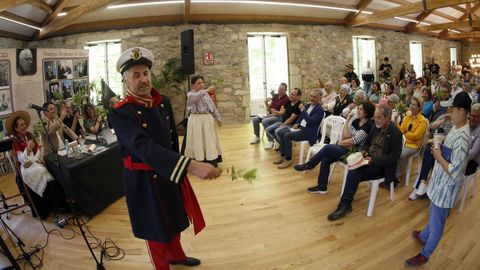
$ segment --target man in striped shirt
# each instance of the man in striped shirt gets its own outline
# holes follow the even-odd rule
[[[451,208],[453,208],[465,177],[465,170],[467,157],[470,144],[470,132],[467,118],[471,107],[471,99],[466,92],[461,92],[455,96],[452,103],[449,104],[452,109],[450,120],[453,125],[451,130],[446,137],[442,146],[437,148],[432,147],[432,154],[436,161],[433,170],[431,177],[431,182],[427,190],[427,194],[431,201],[429,212],[429,221],[425,228],[421,231],[413,231],[413,238],[423,246],[421,252],[415,256],[405,261],[406,266],[410,267],[414,267],[422,265],[426,263],[438,244],[442,236],[446,220],[449,214]]]

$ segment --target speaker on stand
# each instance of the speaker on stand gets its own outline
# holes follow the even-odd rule
[[[195,73],[194,45],[194,33],[193,28],[185,31],[181,32],[181,55],[182,73],[186,76],[187,84],[187,89],[185,93],[184,118],[177,126],[177,127],[181,125],[184,126],[184,133],[185,135],[182,143],[181,150],[181,154],[183,154],[185,149],[187,129],[188,120],[187,109],[187,93],[190,88],[190,75]]]

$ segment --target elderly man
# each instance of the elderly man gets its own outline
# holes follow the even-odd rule
[[[23,49],[18,52],[18,57],[17,74],[20,76],[28,75],[32,75],[36,73],[36,69],[35,62],[36,64],[35,58],[34,60],[35,54],[29,49]]]
[[[65,133],[71,140],[75,140],[79,137],[72,130],[63,123],[61,119],[57,117],[56,106],[51,102],[47,102],[43,104],[43,106],[46,126],[48,135],[43,134],[42,138],[42,142],[44,153],[45,154],[51,153],[53,150],[58,151],[60,143],[58,139],[60,138],[64,143],[65,139]]]
[[[270,125],[282,121],[282,114],[280,111],[282,106],[284,106],[291,101],[286,94],[287,90],[287,83],[280,83],[278,90],[278,94],[275,94],[272,99],[266,99],[265,104],[269,111],[269,115],[265,116],[258,115],[253,118],[252,121],[254,132],[254,136],[250,144],[256,144],[261,141],[259,137],[260,131],[260,124],[261,122],[266,130]],[[269,149],[273,147],[273,141],[269,141],[267,144],[266,149]]]
[[[133,232],[135,236],[146,240],[151,259],[155,269],[170,269],[168,264],[181,264],[191,266],[200,265],[200,260],[186,256],[180,243],[180,233],[189,226],[189,220],[193,223],[195,235],[206,226],[197,200],[187,177],[187,171],[203,179],[211,179],[219,176],[219,171],[211,165],[186,158],[178,153],[178,140],[171,105],[169,99],[152,88],[150,69],[154,59],[153,54],[145,48],[136,47],[129,49],[122,53],[117,63],[117,71],[122,74],[126,97],[116,105],[109,115],[110,122],[116,133],[124,163],[124,182],[127,205]]]
[[[354,68],[353,64],[349,64],[345,66],[345,72],[344,76],[347,80],[349,84],[353,79],[357,79],[358,78],[357,74],[353,71],[354,69]]]
[[[371,129],[365,144],[362,149],[363,156],[368,161],[368,165],[363,166],[348,172],[345,187],[339,204],[335,211],[328,215],[328,220],[333,221],[342,218],[353,210],[351,205],[358,188],[360,182],[365,181],[383,178],[389,183],[394,180],[397,163],[402,151],[402,134],[395,124],[391,122],[391,117],[392,111],[386,104],[382,104],[377,107],[374,114],[375,122],[375,127]]]

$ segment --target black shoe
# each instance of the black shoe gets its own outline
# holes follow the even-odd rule
[[[306,164],[299,164],[294,166],[294,169],[297,171],[303,171],[312,169],[312,167],[308,166],[308,163],[304,163]]]
[[[352,208],[350,204],[340,204],[335,211],[328,215],[328,220],[333,221],[337,220],[344,217],[345,216],[352,211]]]
[[[319,186],[314,186],[316,187],[311,187],[307,188],[307,190],[309,193],[316,194],[320,194],[324,195],[328,194],[327,190],[321,190]]]
[[[179,265],[179,264],[187,266],[196,266],[201,264],[201,261],[198,259],[191,257],[186,257],[186,259],[181,261],[169,261],[169,264],[174,265]]]

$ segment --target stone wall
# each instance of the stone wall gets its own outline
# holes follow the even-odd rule
[[[23,48],[28,47],[28,43],[22,41],[9,38],[6,38],[0,37],[0,48]]]
[[[275,32],[287,34],[289,62],[290,87],[306,88],[312,85],[314,80],[319,77],[324,80],[333,80],[336,84],[344,72],[344,65],[353,62],[352,36],[370,36],[376,38],[377,68],[384,56],[389,56],[394,69],[394,74],[398,74],[401,64],[409,61],[409,41],[420,41],[424,46],[423,54],[425,58],[435,57],[443,72],[448,70],[449,56],[449,48],[456,46],[460,50],[461,44],[424,36],[408,35],[400,32],[362,28],[348,28],[337,26],[290,25],[276,24],[251,24],[217,25],[204,24],[200,25],[176,26],[159,26],[72,35],[67,37],[58,37],[36,42],[29,42],[30,47],[57,48],[83,48],[85,42],[114,39],[121,39],[123,49],[135,46],[141,46],[153,50],[156,60],[153,71],[158,74],[166,60],[180,54],[180,32],[191,28],[195,31],[196,72],[205,76],[207,86],[213,81],[221,79],[222,83],[217,83],[218,107],[226,123],[248,122],[250,113],[249,104],[247,33],[258,32]],[[172,98],[178,122],[183,114],[184,100],[183,94],[173,94]],[[215,59],[215,65],[203,66],[202,53],[204,49],[212,49]]]
[[[472,55],[480,55],[480,44],[478,43],[464,43],[462,47],[462,64],[466,61],[469,61]]]

